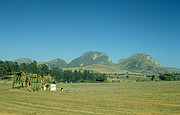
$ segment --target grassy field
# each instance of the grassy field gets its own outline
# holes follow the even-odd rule
[[[180,82],[139,82],[137,83],[90,83],[82,84],[78,83],[70,84],[57,84],[57,88],[63,87],[65,90],[62,92],[59,91],[53,92],[48,91],[30,92],[22,90],[11,90],[11,83],[0,83],[0,114],[10,115],[12,114],[19,115],[24,114],[22,115],[35,114],[39,115],[66,114],[106,114],[111,115],[118,114],[146,114],[144,115],[151,114],[180,114]]]
[[[79,67],[67,68],[63,68],[63,70],[73,70],[71,71],[78,70],[76,71],[83,70],[92,70],[92,71],[101,73],[112,74],[119,73],[117,74],[128,73],[126,72],[131,73],[135,73],[133,72],[128,71],[124,70],[121,70],[117,68],[110,66],[106,65],[94,64],[92,65],[83,67]]]
[[[110,77],[113,78],[118,78],[116,77],[122,78],[126,78],[126,76],[130,76],[128,77],[133,78],[131,80],[134,80],[138,78],[144,78],[148,75],[152,75],[151,74],[143,73],[138,73],[124,70],[118,69],[118,68],[106,65],[95,64],[88,66],[84,67],[80,67],[68,68],[63,68],[63,70],[70,70],[72,71],[77,70],[77,71],[81,70],[79,71],[88,70],[91,72],[92,71],[96,73],[103,73],[107,74],[107,77],[110,78]],[[131,79],[127,79],[129,80]]]

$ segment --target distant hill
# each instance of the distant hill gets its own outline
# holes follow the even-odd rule
[[[20,59],[12,60],[13,62],[17,62],[18,64],[27,63],[31,63],[35,61],[36,60],[33,60],[29,58],[18,58]]]
[[[44,64],[48,65],[49,68],[63,68],[67,67],[68,64],[66,64],[68,63],[63,60],[58,58],[57,59],[47,62],[40,62],[37,64]]]
[[[173,73],[180,73],[180,69],[178,68],[169,67],[165,67],[167,70]]]
[[[108,55],[104,53],[100,52],[92,51],[90,51],[83,54],[79,57],[71,61],[69,64],[63,60],[58,58],[54,60],[47,62],[38,62],[38,64],[45,64],[49,66],[49,68],[68,68],[81,67],[85,67],[89,66],[92,70],[98,69],[98,67],[102,68],[103,67],[107,68],[104,65],[110,66],[115,70],[117,69],[129,71],[139,73],[149,73],[153,74],[162,73],[180,73],[180,69],[174,68],[165,68],[161,65],[159,61],[155,61],[151,56],[144,53],[137,53],[128,58],[122,59],[119,60],[118,63],[113,63]],[[19,58],[21,59],[13,60],[13,62],[18,62],[19,64],[24,63],[31,63],[36,60],[34,60],[27,58]],[[101,66],[91,66],[89,65],[93,65],[94,64],[103,65]],[[92,68],[94,67],[95,69]],[[106,68],[105,70],[107,70]]]
[[[135,72],[148,73],[166,73],[169,71],[161,65],[159,61],[155,61],[151,56],[144,53],[137,53],[131,56],[131,57],[119,60],[117,64],[115,64],[115,67],[117,67],[124,70],[127,70]]]
[[[94,64],[109,65],[113,65],[112,61],[111,61],[109,56],[107,54],[99,52],[93,51],[89,51],[91,52],[87,52],[83,54],[79,57],[71,61],[68,65],[68,67],[81,67],[88,66]]]
[[[63,60],[58,58],[51,61],[47,62],[38,62],[38,64],[45,64],[50,68],[63,68],[67,67],[68,64],[66,64],[68,63]],[[11,61],[16,62],[19,64],[26,63],[31,63],[35,61],[36,60],[34,60],[27,58],[19,58],[21,59],[13,60]]]

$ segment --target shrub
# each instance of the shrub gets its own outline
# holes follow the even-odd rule
[[[166,81],[173,81],[173,75],[171,74],[163,74],[159,76],[159,79]]]
[[[97,73],[96,76],[96,81],[98,81],[102,82],[107,80],[106,74]]]
[[[137,78],[136,82],[148,82],[152,80],[148,78]]]

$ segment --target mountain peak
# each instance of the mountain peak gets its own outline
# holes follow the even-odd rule
[[[20,63],[18,64],[27,63],[31,63],[35,61],[36,60],[33,60],[29,58],[18,58],[20,59],[12,60],[14,62]]]
[[[90,56],[88,57],[93,59],[91,60],[94,60],[102,56],[107,56],[109,59],[110,61],[110,57],[106,54],[101,52],[94,51],[90,51],[88,52],[87,52],[81,55],[82,56]]]
[[[56,63],[63,62],[61,61],[65,62],[63,59],[57,58],[51,61],[48,62]]]
[[[100,52],[94,51],[90,51],[88,52],[87,52],[83,54],[79,57],[71,61],[68,65],[68,67],[79,67],[86,66],[94,64],[110,65],[112,64],[112,63],[109,56],[107,54]]]
[[[160,63],[159,61],[155,61],[151,56],[144,53],[137,53],[131,56],[131,57],[119,60],[117,66],[122,69],[141,72],[146,72],[163,73],[167,71]]]
[[[160,63],[159,61],[155,61],[151,56],[144,53],[137,53],[133,55],[129,58],[137,58],[142,61],[148,61],[154,64],[159,67],[163,67]]]
[[[63,59],[57,58],[53,60],[48,62],[41,62],[38,64],[45,64],[49,66],[51,68],[65,68],[67,65],[67,61],[66,63]]]

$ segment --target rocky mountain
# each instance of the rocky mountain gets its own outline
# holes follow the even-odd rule
[[[68,64],[66,64],[68,63],[63,60],[58,58],[57,59],[47,62],[40,62],[37,64],[44,64],[48,65],[49,68],[63,68],[67,67]]]
[[[27,58],[18,58],[20,59],[12,60],[13,62],[17,62],[18,64],[27,63],[31,63],[35,61],[36,60],[34,60]]]
[[[159,61],[155,61],[151,56],[144,53],[137,53],[128,58],[122,59],[119,60],[118,63],[113,63],[108,55],[104,53],[100,52],[92,51],[90,51],[83,54],[79,57],[71,61],[69,64],[63,60],[58,58],[54,60],[47,62],[38,62],[38,64],[45,64],[49,66],[51,68],[67,68],[78,67],[82,67],[89,66],[94,64],[107,65],[113,67],[115,67],[119,69],[124,70],[135,72],[144,73],[167,73],[171,72],[175,73],[176,72],[180,72],[180,69],[170,68],[165,68],[161,65]],[[27,58],[19,58],[21,59],[13,60],[13,62],[18,62],[19,64],[24,63],[31,63],[36,60],[34,60]]]
[[[155,61],[151,56],[144,53],[137,53],[131,56],[131,57],[119,60],[117,64],[115,64],[115,67],[117,67],[121,69],[127,70],[135,72],[148,73],[166,73],[169,71],[161,65],[159,61]]]
[[[109,65],[113,65],[112,61],[111,61],[109,56],[107,54],[99,52],[93,51],[89,51],[91,52],[87,52],[83,54],[79,57],[71,61],[68,65],[68,67],[81,67],[88,66],[94,64]]]

